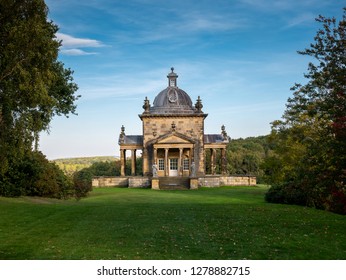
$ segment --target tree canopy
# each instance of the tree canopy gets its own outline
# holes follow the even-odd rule
[[[21,160],[25,154],[32,151],[34,142],[38,140],[39,131],[48,130],[52,118],[56,115],[63,115],[67,116],[71,113],[75,113],[76,107],[75,101],[79,98],[75,93],[77,86],[73,81],[73,71],[66,69],[58,59],[58,54],[61,43],[57,40],[56,35],[58,28],[53,22],[47,19],[48,8],[43,0],[6,0],[0,2],[0,159],[1,163],[0,172],[0,181],[4,182],[9,172],[13,171],[15,163]]]
[[[313,61],[308,64],[308,72],[304,75],[307,80],[306,85],[296,84],[293,88],[293,97],[289,98],[286,107],[282,120],[274,121],[272,128],[271,138],[275,146],[276,155],[266,162],[269,170],[274,163],[280,166],[271,176],[273,182],[282,184],[282,189],[276,186],[275,189],[281,191],[284,197],[280,198],[287,201],[287,196],[292,196],[292,189],[298,195],[300,203],[331,210],[341,213],[346,213],[346,188],[345,184],[346,168],[346,40],[346,9],[344,9],[343,17],[339,22],[334,18],[327,18],[320,15],[316,20],[323,26],[318,31],[310,47],[297,53],[312,57]],[[300,200],[304,196],[305,200]]]
[[[75,112],[76,106],[74,102],[79,97],[73,94],[77,89],[77,85],[73,83],[72,70],[64,68],[63,64],[57,60],[60,44],[55,35],[59,28],[52,22],[47,20],[48,8],[43,0],[9,0],[0,2],[0,106],[1,148],[4,148],[4,142],[8,143],[6,151],[15,143],[16,148],[30,148],[37,132],[48,129],[50,121],[54,115],[67,115]]]

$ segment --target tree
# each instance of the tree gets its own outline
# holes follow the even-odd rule
[[[243,139],[232,139],[228,145],[227,150],[227,170],[229,174],[238,175],[253,175],[257,177],[257,182],[263,183],[263,177],[262,164],[265,158],[271,155],[271,148],[268,142],[268,136],[260,136],[256,137],[250,137]]]
[[[48,9],[43,0],[9,0],[0,2],[0,130],[1,156],[5,155],[7,151],[12,151],[14,147],[18,151],[31,149],[35,136],[40,131],[48,129],[50,121],[54,115],[67,115],[75,112],[76,107],[74,103],[78,96],[73,95],[77,88],[73,81],[71,69],[64,69],[63,64],[57,60],[60,43],[56,38],[57,26],[47,20]]]
[[[61,44],[56,38],[57,26],[47,19],[48,9],[44,0],[8,0],[0,2],[0,159],[1,163],[0,172],[0,183],[5,181],[6,173],[27,153],[31,152],[35,141],[37,146],[38,136],[40,131],[49,129],[49,125],[54,115],[63,115],[68,116],[69,113],[75,113],[76,107],[75,102],[79,96],[74,95],[77,87],[72,78],[73,72],[69,69],[65,69],[63,64],[57,60],[59,48]]]
[[[282,120],[273,122],[271,137],[276,144],[276,153],[280,159],[282,168],[282,182],[285,186],[294,184],[295,188],[306,194],[305,204],[341,213],[346,213],[346,188],[345,184],[346,168],[346,43],[346,7],[342,18],[339,22],[334,18],[328,18],[321,16],[315,20],[323,25],[318,32],[309,48],[297,53],[310,56],[315,60],[308,65],[308,73],[304,75],[308,80],[305,85],[297,84],[293,87],[293,97],[288,99],[285,112]]]

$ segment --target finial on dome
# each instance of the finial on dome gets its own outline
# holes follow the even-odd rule
[[[175,72],[174,74],[174,67],[171,67],[171,74],[170,72],[167,76],[168,80],[168,86],[171,87],[177,87],[177,80],[178,76]]]

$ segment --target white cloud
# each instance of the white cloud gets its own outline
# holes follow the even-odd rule
[[[76,49],[74,48],[72,49],[61,49],[61,53],[67,55],[75,56],[92,55],[99,54],[95,52],[87,52],[80,49]]]
[[[71,36],[67,34],[61,33],[57,33],[56,35],[58,40],[62,40],[62,45],[67,48],[71,48],[90,47],[102,47],[103,45],[100,41],[92,39],[82,38],[78,38]]]
[[[62,43],[61,53],[67,55],[75,56],[90,55],[94,55],[98,53],[94,52],[90,52],[82,50],[81,48],[97,48],[105,46],[100,42],[100,41],[92,39],[84,38],[80,38],[74,37],[70,35],[62,33],[57,33],[56,35],[58,40],[60,41],[61,39]]]

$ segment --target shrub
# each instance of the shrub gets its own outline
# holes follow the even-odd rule
[[[92,179],[93,175],[90,169],[89,168],[85,168],[75,173],[73,177],[75,193],[76,200],[86,196],[92,189]]]
[[[13,197],[14,196],[19,196],[24,195],[57,198],[66,198],[73,194],[73,187],[72,183],[54,163],[49,162],[41,152],[33,152],[31,151],[26,153],[23,157],[12,161],[6,173],[0,176],[0,195]]]
[[[1,176],[0,181],[0,196],[11,197],[17,197],[21,195],[21,191],[19,187],[15,184],[10,179],[5,176],[0,175]]]
[[[335,188],[327,199],[325,204],[326,210],[341,214],[346,215],[346,193],[345,189],[339,188],[341,189],[337,189]]]
[[[307,195],[301,188],[297,187],[296,186],[293,182],[285,182],[280,184],[274,185],[272,186],[265,195],[265,199],[267,202],[276,203],[291,204],[302,205],[306,205],[307,203]]]

